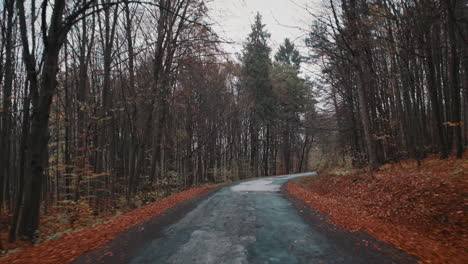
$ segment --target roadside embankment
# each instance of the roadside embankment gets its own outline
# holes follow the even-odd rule
[[[451,158],[447,160],[440,160],[436,157],[426,158],[419,167],[416,161],[406,161],[395,164],[382,166],[378,172],[370,173],[347,172],[340,170],[332,170],[321,173],[317,176],[308,177],[290,182],[287,186],[288,193],[302,200],[311,207],[329,215],[332,223],[353,231],[361,230],[368,233],[378,239],[391,244],[421,259],[423,263],[465,263],[468,259],[467,215],[468,181],[467,175],[468,167],[468,160],[466,154],[463,160],[458,160]]]
[[[26,248],[17,253],[11,255],[0,259],[0,264],[4,263],[15,264],[58,264],[67,263],[79,256],[91,250],[101,247],[114,238],[115,234],[125,231],[131,227],[151,218],[160,215],[169,209],[181,203],[202,195],[219,186],[220,185],[210,185],[191,189],[175,194],[163,199],[139,208],[122,215],[107,223],[64,236],[54,240],[49,241],[33,247]],[[113,254],[111,251],[105,254]]]

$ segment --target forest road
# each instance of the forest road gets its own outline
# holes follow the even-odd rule
[[[288,181],[295,178],[313,175],[313,172],[293,175],[263,178],[246,181],[224,187],[205,197],[176,209],[164,215],[148,221],[120,235],[104,248],[93,251],[78,258],[74,263],[150,263],[161,264],[166,263],[177,264],[188,263],[211,264],[234,263],[349,263],[416,263],[416,260],[402,252],[361,232],[349,232],[321,220],[327,217],[311,210],[300,201],[283,193],[282,186]]]

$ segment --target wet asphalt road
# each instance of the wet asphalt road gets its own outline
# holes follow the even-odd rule
[[[180,264],[185,263],[216,264],[227,263],[378,263],[415,263],[415,260],[388,245],[378,241],[363,233],[350,233],[327,223],[320,219],[324,216],[310,210],[298,201],[281,193],[281,186],[290,179],[313,175],[313,173],[256,179],[225,187],[187,207],[178,209],[154,220],[144,223],[111,242],[106,248],[94,251],[79,258],[75,263],[162,263]],[[111,256],[103,257],[107,251],[115,252]]]

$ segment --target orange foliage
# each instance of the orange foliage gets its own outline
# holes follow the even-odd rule
[[[196,197],[219,185],[211,185],[192,189],[176,194],[134,210],[119,217],[108,223],[104,224],[62,237],[58,239],[46,242],[34,247],[30,247],[22,251],[7,257],[0,258],[0,264],[59,264],[70,262],[79,256],[89,251],[100,247],[112,239],[116,233],[122,232],[135,225],[155,216],[162,214],[163,212],[179,203]]]
[[[295,181],[288,184],[287,191],[291,194],[299,198],[312,207],[331,216],[331,223],[356,231],[362,230],[377,238],[420,258],[422,263],[466,263],[468,256],[466,245],[468,245],[466,199],[468,190],[466,172],[468,168],[468,161],[465,154],[464,160],[456,160],[452,157],[448,160],[439,160],[435,156],[422,161],[422,166],[418,167],[415,161],[407,161],[392,165],[384,165],[379,172],[348,175],[344,176],[322,175],[318,179],[312,177]]]

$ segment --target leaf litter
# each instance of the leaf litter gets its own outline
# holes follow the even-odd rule
[[[447,160],[441,160],[434,156],[428,158],[422,161],[422,165],[418,167],[416,161],[406,161],[381,167],[379,172],[353,173],[342,175],[336,175],[325,172],[318,177],[314,176],[301,179],[290,182],[286,188],[290,194],[299,198],[311,207],[329,215],[329,222],[353,231],[364,231],[379,239],[420,258],[422,263],[446,263],[461,264],[468,263],[467,208],[468,203],[467,182],[468,161],[465,154],[463,159],[457,160],[452,157]]]
[[[113,239],[116,234],[125,231],[131,227],[140,223],[152,217],[160,215],[170,208],[180,203],[195,198],[220,185],[210,185],[191,189],[176,194],[126,213],[105,224],[100,225],[61,237],[55,240],[48,241],[33,247],[29,247],[21,251],[2,258],[0,258],[0,264],[58,264],[69,263],[79,256],[94,249],[102,247],[108,242]],[[111,256],[113,252],[107,252],[106,255]]]

